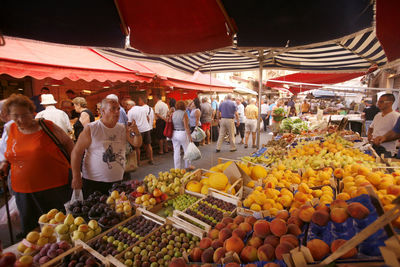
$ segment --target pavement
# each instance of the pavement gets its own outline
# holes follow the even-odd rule
[[[236,145],[237,151],[233,152],[230,152],[230,145],[226,142],[223,143],[220,152],[216,153],[216,141],[208,145],[199,146],[202,156],[202,158],[191,163],[197,168],[208,169],[213,166],[218,164],[218,158],[235,159],[252,154],[252,153],[258,149],[251,147],[251,136],[249,139],[249,147],[244,149],[244,145],[239,145],[240,137],[236,136]],[[160,171],[167,171],[172,168],[174,168],[173,155],[172,151],[163,155],[158,155],[156,150],[154,153],[154,165],[149,165],[146,160],[141,162],[142,165],[136,171],[125,174],[126,179],[132,179],[143,180],[146,175],[153,174],[157,176]],[[9,236],[7,223],[0,222],[0,239],[4,248],[10,246],[11,242]],[[265,132],[261,132],[260,145],[265,144],[272,138],[272,135]],[[13,221],[14,239],[16,234],[21,230],[20,225],[18,221]],[[2,217],[0,213],[0,218]]]

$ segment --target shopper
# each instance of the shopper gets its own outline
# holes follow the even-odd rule
[[[77,95],[73,90],[70,89],[65,92],[67,98],[63,98],[60,102],[61,102],[60,109],[67,113],[67,114],[71,120],[79,118],[79,113],[76,112],[74,108],[74,106],[73,99],[78,96]]]
[[[34,116],[36,108],[32,101],[28,97],[21,95],[13,94],[6,101],[3,106],[4,111],[10,119],[14,121],[6,130],[8,132],[7,149],[5,153],[5,157],[6,161],[1,162],[0,169],[2,173],[1,177],[6,174],[9,166],[11,169],[11,180],[12,188],[15,192],[16,202],[21,221],[22,233],[18,237],[24,236],[38,226],[38,219],[43,213],[47,213],[50,209],[55,208],[60,210],[64,210],[64,204],[71,196],[71,192],[68,183],[68,178],[69,162],[55,143],[43,130]],[[73,147],[73,142],[63,130],[50,121],[45,120],[45,123],[50,130],[57,138],[64,147],[69,155]]]
[[[398,112],[392,110],[392,106],[395,100],[394,94],[383,94],[379,99],[378,103],[378,107],[381,111],[374,117],[373,121],[368,130],[368,140],[373,141],[376,137],[384,135],[388,132],[393,129],[400,115]],[[396,145],[394,140],[389,142],[385,142],[381,144],[381,147],[376,147],[377,153],[379,154],[383,153],[387,157],[391,157],[396,151]]]
[[[267,131],[267,127],[269,123],[269,115],[268,117],[269,110],[269,106],[266,101],[267,100],[261,100],[261,106],[260,115],[263,122],[263,129],[265,133]]]
[[[239,118],[236,105],[232,100],[232,95],[228,94],[223,102],[219,105],[219,117],[221,118],[220,123],[220,128],[219,135],[216,148],[216,152],[220,152],[221,147],[226,133],[229,137],[230,147],[230,151],[233,152],[237,150],[234,140],[234,135],[235,123],[234,118],[237,122],[236,125],[240,124],[239,123]]]
[[[168,110],[168,105],[162,101],[159,95],[154,95],[153,98],[156,103],[154,109],[156,120],[156,136],[159,142],[159,154],[162,155],[165,153],[168,153],[168,149],[167,145],[166,138],[164,135],[164,130],[166,125],[167,117],[169,109]]]
[[[304,100],[303,105],[302,103],[301,110],[302,114],[306,114],[310,112],[310,109],[311,105],[306,101],[308,100]]]
[[[381,136],[378,136],[373,139],[373,143],[376,145],[381,145],[382,143],[394,141],[400,139],[400,117],[399,117],[394,127],[389,131],[385,134]],[[400,159],[400,147],[399,150],[397,153],[396,158]]]
[[[75,111],[80,114],[79,117],[73,126],[75,139],[76,143],[80,134],[83,130],[86,125],[95,120],[95,118],[92,112],[87,108],[87,104],[86,100],[82,97],[77,97],[73,99],[73,100]]]
[[[127,125],[128,121],[127,115],[123,107],[121,105],[120,107],[120,114],[118,122],[123,124],[126,125]],[[112,99],[118,102],[119,102],[118,96],[114,94],[110,94],[105,97],[108,99]]]
[[[245,111],[246,122],[245,123],[246,136],[245,134],[245,146],[243,147],[247,148],[248,146],[248,141],[250,133],[252,134],[252,147],[254,148],[258,147],[256,145],[256,137],[257,125],[258,113],[258,109],[255,104],[256,100],[251,98],[250,103],[246,108]]]
[[[365,132],[368,133],[368,130],[376,114],[378,114],[380,110],[379,109],[372,101],[366,101],[366,107],[363,111],[363,115],[362,115],[365,119]]]
[[[67,134],[72,133],[72,129],[68,115],[63,111],[59,109],[58,110],[55,106],[56,102],[52,94],[44,94],[42,95],[41,96],[41,102],[40,104],[44,106],[45,110],[42,111],[37,114],[35,118],[37,119],[42,118],[49,120],[56,124],[59,127],[64,130]]]
[[[34,95],[36,96],[31,97],[31,99],[33,102],[35,106],[35,112],[37,113],[45,109],[40,103],[41,101],[41,95],[45,94],[49,94],[50,92],[49,88],[45,87],[42,87],[39,95]]]
[[[206,138],[202,141],[202,145],[211,143],[211,123],[212,119],[213,111],[211,104],[208,102],[208,98],[203,96],[201,106],[200,104],[201,115],[200,117],[201,127],[206,134]]]
[[[239,119],[239,124],[236,128],[237,132],[236,131],[237,135],[240,135],[241,139],[242,140],[238,143],[240,144],[244,144],[245,128],[245,109],[242,103],[242,99],[238,97],[239,98],[236,98],[237,111]]]
[[[186,112],[186,106],[184,101],[178,101],[176,104],[176,108],[172,115],[173,130],[172,140],[174,151],[174,168],[178,169],[182,169],[181,158],[181,146],[185,152],[188,145],[191,141],[192,143],[191,133],[189,125],[189,120],[188,116]],[[194,167],[190,165],[190,161],[185,160],[185,168],[194,169]]]
[[[198,127],[201,126],[200,117],[201,117],[200,102],[199,98],[196,97],[192,102],[189,107],[190,112],[189,117],[189,124],[191,132],[193,132],[197,126]],[[200,142],[194,142],[196,146],[199,146]]]
[[[102,100],[101,105],[101,119],[97,121],[89,123],[82,132],[72,152],[71,163],[73,177],[72,184],[73,189],[82,189],[85,200],[93,191],[99,191],[104,194],[107,194],[113,183],[122,180],[125,168],[126,152],[126,144],[127,140],[134,148],[141,145],[141,139],[139,131],[134,123],[127,126],[118,122],[120,113],[120,107],[118,101],[107,98]],[[81,162],[82,164],[82,175],[81,172]]]
[[[137,125],[138,129],[141,134],[143,141],[143,146],[145,147],[146,155],[149,161],[147,162],[151,165],[154,165],[153,158],[153,153],[151,143],[151,132],[152,126],[150,126],[151,118],[150,119],[152,109],[147,105],[146,105],[143,97],[138,97],[138,104],[130,109],[128,113],[128,119],[129,123],[134,123]],[[138,164],[140,167],[140,147],[135,147],[137,155]]]

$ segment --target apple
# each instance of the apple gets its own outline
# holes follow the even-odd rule
[[[90,220],[88,224],[89,227],[93,230],[95,230],[98,226],[98,224],[96,220]]]
[[[87,224],[80,224],[78,227],[78,231],[85,233],[89,231],[89,228]]]
[[[0,266],[12,266],[16,261],[16,257],[14,253],[10,252],[7,252],[3,254],[0,260]]]

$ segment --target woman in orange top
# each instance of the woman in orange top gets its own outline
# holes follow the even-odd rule
[[[69,164],[67,160],[51,138],[43,131],[38,122],[34,117],[35,106],[31,100],[26,96],[13,94],[8,98],[3,106],[3,111],[14,121],[7,130],[8,132],[7,149],[5,155],[6,161],[1,162],[0,167],[0,171],[6,173],[7,168],[11,167],[11,187],[15,191],[16,203],[20,214],[22,229],[21,235],[25,235],[38,226],[38,219],[41,214],[47,213],[50,209],[54,208],[62,210],[66,201],[70,198],[71,194],[68,178]],[[63,130],[50,121],[45,121],[49,128],[64,146],[68,153],[71,153],[73,146],[73,142]]]

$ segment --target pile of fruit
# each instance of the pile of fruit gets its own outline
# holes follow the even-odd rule
[[[34,254],[44,246],[49,243],[54,243],[58,240],[55,234],[53,226],[49,225],[44,225],[46,226],[43,226],[40,233],[36,231],[32,231],[28,233],[24,240],[19,243],[17,247],[17,250],[24,255],[32,255]]]
[[[89,267],[105,267],[105,265],[100,261],[95,258],[86,251],[82,250],[83,251],[75,252],[65,257],[64,257],[60,265],[58,266],[63,267],[78,267],[82,266]]]
[[[127,195],[131,194],[132,192],[136,191],[137,187],[143,184],[143,181],[134,180],[130,180],[132,181],[126,182],[113,183],[113,184],[109,192],[110,192],[110,195],[113,191],[117,191],[120,194],[124,192]]]
[[[163,209],[161,209],[156,213],[159,215],[163,217],[173,216],[173,211],[176,210],[183,211],[198,200],[198,198],[192,195],[188,194],[184,194],[176,197],[172,199],[170,199],[163,204]]]
[[[130,217],[132,214],[132,208],[131,204],[126,195],[125,192],[119,193],[118,191],[114,190],[108,198],[107,197],[106,203],[110,205],[118,214],[123,214],[125,218],[126,217]]]
[[[144,184],[144,189],[142,193],[146,193],[153,194],[154,189],[159,189],[163,193],[167,194],[168,196],[172,196],[177,195],[180,191],[181,186],[186,183],[187,177],[190,173],[188,173],[183,169],[170,169],[170,172],[159,172],[157,177],[152,174],[147,175],[143,180]],[[141,192],[138,189],[136,190]]]
[[[33,258],[33,262],[40,265],[44,264],[52,259],[65,252],[71,248],[71,245],[67,242],[63,241],[51,244],[47,244],[42,248],[41,249],[38,254],[36,254]]]
[[[135,246],[129,251],[126,251],[120,261],[127,266],[167,266],[172,259],[182,257],[182,253],[189,253],[198,245],[199,237],[193,235],[184,231],[184,230],[176,228],[168,224],[163,226],[146,239]]]
[[[54,226],[64,221],[65,217],[66,217],[64,213],[56,209],[52,209],[46,214],[44,214],[40,216],[38,221],[40,225],[45,225],[49,224],[53,226]]]
[[[187,209],[185,213],[198,219],[204,222],[209,225],[214,226],[223,218],[224,214],[230,214],[234,211],[236,207],[234,204],[209,196],[192,206]]]
[[[21,256],[18,260],[15,254],[11,252],[7,252],[3,254],[1,250],[0,251],[0,266],[5,267],[28,267],[32,266],[33,262],[33,258],[31,255],[27,255]]]
[[[158,204],[168,199],[168,195],[164,193],[163,193],[157,188],[153,190],[152,194],[146,193],[148,194],[143,193],[144,191],[144,187],[140,186],[139,185],[138,190],[141,192],[137,192],[135,200],[135,204],[143,207],[146,209],[151,209],[153,206]]]
[[[55,232],[57,233],[59,240],[68,241],[68,242],[77,240],[79,239],[85,242],[90,240],[95,236],[101,233],[102,229],[98,224],[96,220],[90,220],[87,225],[85,221],[82,217],[74,217],[70,214],[68,214],[63,223],[60,224],[55,227]]]
[[[91,247],[104,256],[111,255],[115,256],[134,244],[159,226],[158,224],[141,216],[135,216],[125,224],[114,229],[107,234],[89,243]]]

